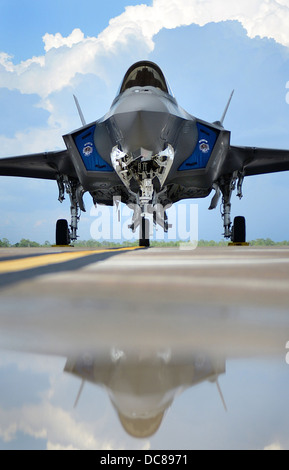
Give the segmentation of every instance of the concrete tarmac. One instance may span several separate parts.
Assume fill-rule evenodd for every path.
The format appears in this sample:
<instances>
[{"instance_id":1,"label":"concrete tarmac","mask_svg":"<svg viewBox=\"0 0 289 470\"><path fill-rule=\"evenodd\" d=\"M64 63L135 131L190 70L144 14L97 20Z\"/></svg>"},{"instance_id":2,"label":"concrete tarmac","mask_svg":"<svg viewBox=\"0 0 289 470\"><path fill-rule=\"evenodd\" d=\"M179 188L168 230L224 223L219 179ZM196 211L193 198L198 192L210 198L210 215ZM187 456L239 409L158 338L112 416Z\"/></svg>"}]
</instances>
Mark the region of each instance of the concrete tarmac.
<instances>
[{"instance_id":1,"label":"concrete tarmac","mask_svg":"<svg viewBox=\"0 0 289 470\"><path fill-rule=\"evenodd\" d=\"M158 348L172 346L178 349L194 348L224 352L228 354L275 353L283 350L289 338L289 248L228 247L224 248L212 247L193 250L166 249L104 250L83 250L71 248L11 249L0 249L0 264L1 301L0 310L0 346L64 355L93 348L106 348L108 344L129 347Z\"/></svg>"},{"instance_id":2,"label":"concrete tarmac","mask_svg":"<svg viewBox=\"0 0 289 470\"><path fill-rule=\"evenodd\" d=\"M232 356L243 356L285 353L285 346L289 338L289 248L231 247L182 250L174 248L123 250L92 250L71 248L11 249L0 249L0 347L25 350L66 356L109 347L144 348L157 349L170 347L183 352L194 349Z\"/></svg>"},{"instance_id":3,"label":"concrete tarmac","mask_svg":"<svg viewBox=\"0 0 289 470\"><path fill-rule=\"evenodd\" d=\"M22 438L30 445L60 448L185 449L239 449L288 448L289 260L289 248L213 247L193 250L165 249L95 250L68 248L0 249L0 278L1 420L2 436L9 436L2 447L17 446Z\"/></svg>"}]
</instances>

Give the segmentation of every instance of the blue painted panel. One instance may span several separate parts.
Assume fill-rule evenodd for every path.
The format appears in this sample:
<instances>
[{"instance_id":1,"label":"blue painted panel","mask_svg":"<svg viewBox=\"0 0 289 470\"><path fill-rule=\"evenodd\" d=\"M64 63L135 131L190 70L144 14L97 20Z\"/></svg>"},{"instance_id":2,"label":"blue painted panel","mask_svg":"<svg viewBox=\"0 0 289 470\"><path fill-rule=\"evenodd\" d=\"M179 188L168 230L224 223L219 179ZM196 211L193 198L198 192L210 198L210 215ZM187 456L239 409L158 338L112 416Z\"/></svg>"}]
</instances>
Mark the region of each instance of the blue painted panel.
<instances>
[{"instance_id":1,"label":"blue painted panel","mask_svg":"<svg viewBox=\"0 0 289 470\"><path fill-rule=\"evenodd\" d=\"M87 171L108 171L112 172L113 168L106 162L103 159L98 153L94 143L94 134L96 126L94 125L77 135L74 139L76 145L84 164Z\"/></svg>"},{"instance_id":2,"label":"blue painted panel","mask_svg":"<svg viewBox=\"0 0 289 470\"><path fill-rule=\"evenodd\" d=\"M219 132L202 124L197 122L198 136L198 141L194 151L190 157L179 167L179 171L191 170L198 169L205 169L207 165L213 151Z\"/></svg>"}]
</instances>

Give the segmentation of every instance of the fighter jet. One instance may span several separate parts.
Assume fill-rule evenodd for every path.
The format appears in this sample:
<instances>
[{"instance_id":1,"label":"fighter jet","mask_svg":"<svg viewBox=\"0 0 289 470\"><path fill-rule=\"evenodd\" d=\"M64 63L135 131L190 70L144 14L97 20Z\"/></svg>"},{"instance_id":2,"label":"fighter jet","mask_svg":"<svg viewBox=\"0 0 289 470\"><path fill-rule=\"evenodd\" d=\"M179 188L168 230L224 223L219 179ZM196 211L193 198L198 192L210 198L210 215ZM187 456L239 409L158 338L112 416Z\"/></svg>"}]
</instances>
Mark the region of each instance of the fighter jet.
<instances>
[{"instance_id":1,"label":"fighter jet","mask_svg":"<svg viewBox=\"0 0 289 470\"><path fill-rule=\"evenodd\" d=\"M289 150L231 146L231 132L224 128L224 121L233 93L220 120L210 123L195 117L179 106L160 67L150 61L140 61L130 67L126 73L116 96L107 114L98 120L87 124L77 98L75 100L82 124L81 128L63 136L66 150L0 159L0 175L5 175L56 180L59 191L59 202L63 201L67 192L71 203L71 222L61 219L56 223L56 245L67 245L76 240L81 211L85 211L83 196L86 192L90 193L94 204L113 206L115 201L120 201L133 208L133 215L130 227L134 233L139 227L139 246L148 246L152 227L159 224L166 233L170 228L166 209L176 202L187 199L208 197L214 191L209 210L216 208L221 197L221 211L224 229L224 237L235 242L245 242L246 236L245 217L237 217L231 222L231 199L234 189L242 199L242 187L245 176L289 170Z\"/></svg>"}]
</instances>

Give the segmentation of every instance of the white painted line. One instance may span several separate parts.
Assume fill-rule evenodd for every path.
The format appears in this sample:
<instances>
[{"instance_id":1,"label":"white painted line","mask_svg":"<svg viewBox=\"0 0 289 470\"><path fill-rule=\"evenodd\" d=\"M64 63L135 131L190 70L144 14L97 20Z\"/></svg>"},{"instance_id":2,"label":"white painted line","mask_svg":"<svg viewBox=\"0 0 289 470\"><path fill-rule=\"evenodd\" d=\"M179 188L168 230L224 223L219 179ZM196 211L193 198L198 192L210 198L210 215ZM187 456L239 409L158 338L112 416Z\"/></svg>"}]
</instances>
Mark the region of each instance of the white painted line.
<instances>
[{"instance_id":1,"label":"white painted line","mask_svg":"<svg viewBox=\"0 0 289 470\"><path fill-rule=\"evenodd\" d=\"M136 270L140 269L163 268L191 268L208 267L212 268L217 267L223 267L232 266L236 267L241 266L250 266L284 264L289 264L289 258L283 258L263 259L251 258L243 259L245 258L215 259L216 258L208 259L168 259L152 257L150 258L136 257L134 258L113 258L93 264L92 264L84 269L91 271L115 268L122 269L131 269Z\"/></svg>"},{"instance_id":2,"label":"white painted line","mask_svg":"<svg viewBox=\"0 0 289 470\"><path fill-rule=\"evenodd\" d=\"M73 273L68 272L55 275L49 275L39 278L38 282L43 282L47 284L48 282L67 283L73 285L74 283L95 284L102 285L100 284L127 285L142 285L146 288L148 287L167 286L192 288L197 287L220 288L224 289L229 288L243 289L255 291L259 290L287 292L289 298L289 280L279 280L248 278L238 277L234 278L226 276L218 275L218 277L212 277L203 276L199 277L191 276L174 276L170 274L164 275L156 274L152 273L149 277L146 275L127 274L124 278L121 273L96 273L92 276L88 269L86 268L81 271L81 276L77 279Z\"/></svg>"}]
</instances>

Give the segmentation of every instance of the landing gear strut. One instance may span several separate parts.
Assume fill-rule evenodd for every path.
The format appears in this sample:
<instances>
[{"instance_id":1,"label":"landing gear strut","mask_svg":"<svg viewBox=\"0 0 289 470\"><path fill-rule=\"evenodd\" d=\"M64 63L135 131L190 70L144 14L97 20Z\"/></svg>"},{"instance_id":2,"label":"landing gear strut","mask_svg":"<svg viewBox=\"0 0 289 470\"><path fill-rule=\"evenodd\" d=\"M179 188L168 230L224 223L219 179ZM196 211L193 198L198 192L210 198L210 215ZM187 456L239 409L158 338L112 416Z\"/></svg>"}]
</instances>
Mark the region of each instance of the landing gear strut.
<instances>
[{"instance_id":1,"label":"landing gear strut","mask_svg":"<svg viewBox=\"0 0 289 470\"><path fill-rule=\"evenodd\" d=\"M152 227L158 225L162 227L166 234L172 226L172 225L168 223L168 216L165 210L161 204L148 204L142 208L138 205L134 205L130 206L134 211L133 215L132 222L128 227L130 229L135 233L136 230L139 226L139 247L150 247L150 240L152 233Z\"/></svg>"},{"instance_id":2,"label":"landing gear strut","mask_svg":"<svg viewBox=\"0 0 289 470\"><path fill-rule=\"evenodd\" d=\"M224 229L224 238L231 238L231 233L232 235L231 228L231 199L232 193L235 188L235 179L229 176L227 177L222 177L220 181L220 187L222 194L222 214Z\"/></svg>"},{"instance_id":3,"label":"landing gear strut","mask_svg":"<svg viewBox=\"0 0 289 470\"><path fill-rule=\"evenodd\" d=\"M228 175L221 178L217 186L221 191L222 195L222 214L224 229L224 237L231 240L234 243L246 243L246 225L245 218L240 216L239 217L235 217L233 227L231 220L231 198L232 194L236 187L236 182L238 179L237 188L237 195L240 199L243 197L242 190L242 186L244 178L243 173L237 172L232 175Z\"/></svg>"},{"instance_id":4,"label":"landing gear strut","mask_svg":"<svg viewBox=\"0 0 289 470\"><path fill-rule=\"evenodd\" d=\"M63 203L65 192L70 196L70 200L71 223L69 227L67 220L63 219L58 220L56 226L56 245L68 245L72 242L77 240L78 236L77 233L78 227L78 223L80 219L81 211L85 212L83 197L84 191L81 185L77 181L70 179L66 176L59 176L57 180L58 187L59 191L59 201Z\"/></svg>"},{"instance_id":5,"label":"landing gear strut","mask_svg":"<svg viewBox=\"0 0 289 470\"><path fill-rule=\"evenodd\" d=\"M135 233L136 230L139 226L139 246L142 247L149 247L150 245L150 227L151 229L149 214L143 214L140 207L138 206L134 206L134 212L132 222L128 227L130 229Z\"/></svg>"}]
</instances>

